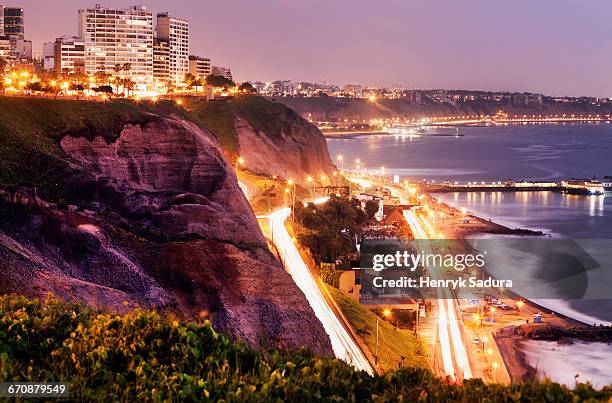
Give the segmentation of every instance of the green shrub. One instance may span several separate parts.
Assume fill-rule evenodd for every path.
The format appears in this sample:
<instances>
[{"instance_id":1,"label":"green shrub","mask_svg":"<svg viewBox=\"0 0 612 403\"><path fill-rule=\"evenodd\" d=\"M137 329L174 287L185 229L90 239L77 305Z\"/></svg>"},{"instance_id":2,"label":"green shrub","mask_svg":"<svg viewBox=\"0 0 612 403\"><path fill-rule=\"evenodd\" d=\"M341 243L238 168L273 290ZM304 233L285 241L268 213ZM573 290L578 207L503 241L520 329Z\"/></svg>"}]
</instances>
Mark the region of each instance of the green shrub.
<instances>
[{"instance_id":1,"label":"green shrub","mask_svg":"<svg viewBox=\"0 0 612 403\"><path fill-rule=\"evenodd\" d=\"M323 281L333 287L338 288L339 288L340 275L341 273L340 271L332 269L324 269L320 270L319 275Z\"/></svg>"},{"instance_id":2,"label":"green shrub","mask_svg":"<svg viewBox=\"0 0 612 403\"><path fill-rule=\"evenodd\" d=\"M71 399L89 401L195 401L200 400L259 401L415 401L502 401L567 402L588 400L608 400L612 395L612 387L597 391L587 384L582 384L573 390L551 383L513 385L509 387L483 384L480 380L471 380L460 386L450 385L437 379L428 370L407 368L381 376L371 377L338 360L316 357L304 350L291 352L274 350L257 352L238 342L233 342L213 330L209 323L184 323L151 311L138 310L122 316L55 301L42 302L13 296L0 297L0 381L57 381L70 383Z\"/></svg>"}]
</instances>

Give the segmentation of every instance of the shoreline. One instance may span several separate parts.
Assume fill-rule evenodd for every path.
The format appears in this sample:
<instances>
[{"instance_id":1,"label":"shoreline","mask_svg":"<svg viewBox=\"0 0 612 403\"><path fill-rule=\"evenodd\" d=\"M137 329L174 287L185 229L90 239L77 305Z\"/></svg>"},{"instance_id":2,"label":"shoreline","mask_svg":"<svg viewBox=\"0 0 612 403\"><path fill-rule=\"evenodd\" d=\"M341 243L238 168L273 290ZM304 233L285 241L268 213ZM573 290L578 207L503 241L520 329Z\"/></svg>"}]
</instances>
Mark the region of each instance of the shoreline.
<instances>
[{"instance_id":1,"label":"shoreline","mask_svg":"<svg viewBox=\"0 0 612 403\"><path fill-rule=\"evenodd\" d=\"M492 128L510 126L531 126L554 125L577 125L612 124L612 119L595 119L573 120L562 119L546 120L528 120L488 121L479 121L433 122L423 126L434 129L444 128L448 129L463 128ZM327 139L355 139L363 136L384 135L392 136L396 134L381 130L375 130L371 131L365 130L343 130L329 131L322 129L313 122L312 122ZM414 137L457 137L456 135L450 134L415 134ZM419 127L419 124L414 123L404 125L407 127ZM458 137L463 137L463 134Z\"/></svg>"},{"instance_id":2,"label":"shoreline","mask_svg":"<svg viewBox=\"0 0 612 403\"><path fill-rule=\"evenodd\" d=\"M538 369L530 365L528 355L521 345L528 340L537 340L519 331L526 326L534 326L539 327L552 326L562 335L576 328L585 333L590 328L589 324L573 318L557 310L548 308L537 301L528 300L514 294L508 296L505 302L510 305L515 305L518 300L523 301L525 305L521 312L527 315L526 320L531 318L533 314L538 313L542 315L542 324L533 324L528 325L517 323L507 325L498 329L491 329L491 333L503 362L512 382L526 382L537 381L540 377ZM474 214L465 214L455 207L429 193L425 193L424 202L450 219L446 227L442 232L448 234L449 230L454 235L451 239L466 239L483 234L525 236L536 236L540 237L549 235L542 231L523 228L511 228L491 220L486 220ZM469 218L469 223L460 223L459 219L463 216ZM578 338L584 342L590 342L598 340Z\"/></svg>"},{"instance_id":3,"label":"shoreline","mask_svg":"<svg viewBox=\"0 0 612 403\"><path fill-rule=\"evenodd\" d=\"M459 229L457 224L453 225L454 233L455 237L449 237L449 239L467 239L471 236L480 234L503 235L530 236L547 236L549 234L541 230L537 230L517 227L513 228L505 224L496 222L491 219L485 219L471 213L464 216L469 218L469 223L461 224ZM464 215L460 210L446 202L434 196L429 193L425 193L425 199L438 210L442 208L441 212L448 218L455 219Z\"/></svg>"}]
</instances>

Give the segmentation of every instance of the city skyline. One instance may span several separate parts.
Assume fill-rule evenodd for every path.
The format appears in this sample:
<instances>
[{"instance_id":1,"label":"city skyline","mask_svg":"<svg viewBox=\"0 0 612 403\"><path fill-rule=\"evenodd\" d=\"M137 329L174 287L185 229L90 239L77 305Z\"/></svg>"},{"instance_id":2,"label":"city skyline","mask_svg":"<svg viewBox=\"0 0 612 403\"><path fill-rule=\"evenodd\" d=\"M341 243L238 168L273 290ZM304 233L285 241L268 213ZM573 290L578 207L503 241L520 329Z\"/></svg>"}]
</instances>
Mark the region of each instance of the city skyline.
<instances>
[{"instance_id":1,"label":"city skyline","mask_svg":"<svg viewBox=\"0 0 612 403\"><path fill-rule=\"evenodd\" d=\"M243 1L208 3L148 1L144 2L68 0L52 7L43 7L31 0L3 1L6 5L25 8L26 38L32 40L35 54L41 54L43 43L64 35L75 35L77 31L77 9L99 4L103 6L124 8L139 2L155 13L166 11L191 22L191 53L211 58L216 64L229 65L238 81L270 81L283 79L344 84L387 85L393 83L405 83L415 88L459 88L498 91L526 91L557 95L608 97L612 95L612 81L608 72L612 66L612 28L607 25L605 8L612 10L612 5L598 0L590 7L567 1L559 2L543 1L536 4L524 1L485 7L482 1L460 5L441 0L424 4L408 4L389 0L385 5L364 3L357 7L348 7L344 0L329 4L319 1L289 3L275 0L254 4Z\"/></svg>"}]
</instances>

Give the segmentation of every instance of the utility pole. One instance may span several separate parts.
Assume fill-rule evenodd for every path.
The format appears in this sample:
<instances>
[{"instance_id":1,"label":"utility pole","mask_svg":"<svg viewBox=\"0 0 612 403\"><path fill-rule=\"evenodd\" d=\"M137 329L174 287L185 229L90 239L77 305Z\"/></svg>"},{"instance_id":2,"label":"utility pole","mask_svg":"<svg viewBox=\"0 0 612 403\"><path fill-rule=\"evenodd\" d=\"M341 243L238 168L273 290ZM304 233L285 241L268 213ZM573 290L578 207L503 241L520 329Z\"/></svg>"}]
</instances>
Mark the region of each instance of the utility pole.
<instances>
[{"instance_id":1,"label":"utility pole","mask_svg":"<svg viewBox=\"0 0 612 403\"><path fill-rule=\"evenodd\" d=\"M293 184L292 201L292 214L293 220L295 223L295 184Z\"/></svg>"},{"instance_id":2,"label":"utility pole","mask_svg":"<svg viewBox=\"0 0 612 403\"><path fill-rule=\"evenodd\" d=\"M416 308L417 306L416 313L416 320L415 333L418 339L419 321L420 313L419 306L419 302L417 299L417 303Z\"/></svg>"},{"instance_id":3,"label":"utility pole","mask_svg":"<svg viewBox=\"0 0 612 403\"><path fill-rule=\"evenodd\" d=\"M378 365L378 358L379 340L379 320L377 317L376 322L376 340L375 359L375 365Z\"/></svg>"}]
</instances>

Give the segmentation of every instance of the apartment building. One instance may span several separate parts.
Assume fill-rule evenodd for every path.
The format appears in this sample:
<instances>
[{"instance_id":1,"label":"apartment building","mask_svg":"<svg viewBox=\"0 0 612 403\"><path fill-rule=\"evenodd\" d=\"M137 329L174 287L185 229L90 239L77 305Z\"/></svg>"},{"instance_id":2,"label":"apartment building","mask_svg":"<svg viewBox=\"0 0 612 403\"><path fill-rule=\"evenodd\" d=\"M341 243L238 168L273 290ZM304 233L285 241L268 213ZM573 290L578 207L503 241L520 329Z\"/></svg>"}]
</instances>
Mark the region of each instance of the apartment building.
<instances>
[{"instance_id":1,"label":"apartment building","mask_svg":"<svg viewBox=\"0 0 612 403\"><path fill-rule=\"evenodd\" d=\"M199 57L201 56L189 55L189 73L196 77L200 79L204 79L212 73L211 64L209 58Z\"/></svg>"},{"instance_id":2,"label":"apartment building","mask_svg":"<svg viewBox=\"0 0 612 403\"><path fill-rule=\"evenodd\" d=\"M83 39L78 37L71 37L65 36L56 39L54 43L53 62L53 67L56 73L80 73L85 74L85 43Z\"/></svg>"},{"instance_id":3,"label":"apartment building","mask_svg":"<svg viewBox=\"0 0 612 403\"><path fill-rule=\"evenodd\" d=\"M162 91L168 87L168 83L170 79L169 65L170 53L169 45L167 41L156 38L154 39L153 60L153 71L154 85L157 91Z\"/></svg>"},{"instance_id":4,"label":"apartment building","mask_svg":"<svg viewBox=\"0 0 612 403\"><path fill-rule=\"evenodd\" d=\"M222 76L231 81L233 81L232 73L231 72L230 68L226 67L218 66L213 66L212 69L212 74L216 76Z\"/></svg>"},{"instance_id":5,"label":"apartment building","mask_svg":"<svg viewBox=\"0 0 612 403\"><path fill-rule=\"evenodd\" d=\"M10 39L8 36L4 35L0 35L0 60L4 60L2 61L6 62L9 60L10 50Z\"/></svg>"},{"instance_id":6,"label":"apartment building","mask_svg":"<svg viewBox=\"0 0 612 403\"><path fill-rule=\"evenodd\" d=\"M133 6L126 9L104 8L97 4L94 8L80 9L78 13L79 36L83 39L85 50L85 72L89 74L104 73L132 80L135 84L136 91L148 91L153 90L153 14L143 6ZM130 67L117 72L115 71L115 66L121 66Z\"/></svg>"},{"instance_id":7,"label":"apartment building","mask_svg":"<svg viewBox=\"0 0 612 403\"><path fill-rule=\"evenodd\" d=\"M23 8L15 7L4 6L0 6L2 10L3 17L2 28L3 35L14 36L21 38L24 38L25 29L24 22L24 12Z\"/></svg>"},{"instance_id":8,"label":"apartment building","mask_svg":"<svg viewBox=\"0 0 612 403\"><path fill-rule=\"evenodd\" d=\"M43 69L49 71L54 70L55 66L55 41L50 42L45 42L43 45Z\"/></svg>"},{"instance_id":9,"label":"apartment building","mask_svg":"<svg viewBox=\"0 0 612 403\"><path fill-rule=\"evenodd\" d=\"M167 13L159 13L157 16L157 23L156 30L157 38L167 42L169 47L169 78L175 86L180 86L184 84L185 75L189 72L189 22L185 20L176 18Z\"/></svg>"}]
</instances>

